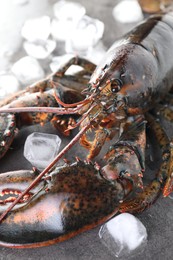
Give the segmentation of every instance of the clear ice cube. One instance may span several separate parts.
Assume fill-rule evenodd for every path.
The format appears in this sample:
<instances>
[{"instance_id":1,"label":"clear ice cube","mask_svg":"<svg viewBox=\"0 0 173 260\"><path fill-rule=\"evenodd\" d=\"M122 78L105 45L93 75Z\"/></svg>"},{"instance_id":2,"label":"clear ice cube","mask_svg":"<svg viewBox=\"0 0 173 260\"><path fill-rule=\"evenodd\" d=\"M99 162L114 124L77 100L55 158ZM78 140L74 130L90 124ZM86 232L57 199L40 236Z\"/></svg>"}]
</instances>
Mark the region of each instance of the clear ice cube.
<instances>
[{"instance_id":1,"label":"clear ice cube","mask_svg":"<svg viewBox=\"0 0 173 260\"><path fill-rule=\"evenodd\" d=\"M13 0L13 4L16 5L24 5L29 3L29 0Z\"/></svg>"},{"instance_id":2,"label":"clear ice cube","mask_svg":"<svg viewBox=\"0 0 173 260\"><path fill-rule=\"evenodd\" d=\"M89 51L88 52L85 57L89 60L96 64L97 65L98 65L104 56L106 52L106 49L102 42L100 41L96 46Z\"/></svg>"},{"instance_id":3,"label":"clear ice cube","mask_svg":"<svg viewBox=\"0 0 173 260\"><path fill-rule=\"evenodd\" d=\"M44 41L40 40L34 43L32 42L25 41L23 45L25 50L28 55L33 57L37 59L44 59L46 58L55 50L56 46L56 42L53 40L48 40Z\"/></svg>"},{"instance_id":4,"label":"clear ice cube","mask_svg":"<svg viewBox=\"0 0 173 260\"><path fill-rule=\"evenodd\" d=\"M48 16L42 16L32 19L26 20L26 21L23 26L21 31L21 35L27 40L31 42L34 42L38 40L42 40L46 41L50 34L50 17Z\"/></svg>"},{"instance_id":5,"label":"clear ice cube","mask_svg":"<svg viewBox=\"0 0 173 260\"><path fill-rule=\"evenodd\" d=\"M116 20L122 23L132 23L141 21L143 18L142 10L141 9L139 4L137 0L122 0L124 1L120 1L113 9L113 16L115 19Z\"/></svg>"},{"instance_id":6,"label":"clear ice cube","mask_svg":"<svg viewBox=\"0 0 173 260\"><path fill-rule=\"evenodd\" d=\"M70 35L73 31L73 29L76 25L79 20L83 17L86 11L84 7L81 4L73 2L67 2L63 0L59 0L54 6L54 11L55 17L52 21L51 26L51 33L54 39L58 40L59 41L66 41L70 36Z\"/></svg>"},{"instance_id":7,"label":"clear ice cube","mask_svg":"<svg viewBox=\"0 0 173 260\"><path fill-rule=\"evenodd\" d=\"M85 13L86 11L84 6L83 6L79 3L72 2L68 1L68 2L64 0L60 0L53 6L54 12L55 17L59 20L64 21L70 21L71 23L76 22L76 21L81 19L81 18Z\"/></svg>"},{"instance_id":8,"label":"clear ice cube","mask_svg":"<svg viewBox=\"0 0 173 260\"><path fill-rule=\"evenodd\" d=\"M63 41L63 42L67 40L70 36L70 35L72 32L74 25L71 21L62 21L55 19L53 19L51 25L51 34L55 40L56 39L58 41Z\"/></svg>"},{"instance_id":9,"label":"clear ice cube","mask_svg":"<svg viewBox=\"0 0 173 260\"><path fill-rule=\"evenodd\" d=\"M146 229L140 220L128 213L123 213L115 217L102 226L99 232L99 235L102 242L116 257L123 256L127 256L131 254L134 254L143 249L147 242L147 233Z\"/></svg>"},{"instance_id":10,"label":"clear ice cube","mask_svg":"<svg viewBox=\"0 0 173 260\"><path fill-rule=\"evenodd\" d=\"M37 169L42 169L46 167L53 160L58 153L61 143L61 139L56 135L43 133L35 132L33 133L27 137L24 147L24 155L25 157L33 166L39 168Z\"/></svg>"},{"instance_id":11,"label":"clear ice cube","mask_svg":"<svg viewBox=\"0 0 173 260\"><path fill-rule=\"evenodd\" d=\"M85 55L88 51L91 48L96 45L101 38L102 38L104 30L104 24L100 20L91 18L91 17L84 15L74 28L72 32L66 42L66 52L70 52L79 54L80 55Z\"/></svg>"},{"instance_id":12,"label":"clear ice cube","mask_svg":"<svg viewBox=\"0 0 173 260\"><path fill-rule=\"evenodd\" d=\"M23 84L30 84L38 80L42 79L45 75L45 74L42 68L39 63L35 58L27 56L25 56L16 62L12 67L12 71L20 82Z\"/></svg>"},{"instance_id":13,"label":"clear ice cube","mask_svg":"<svg viewBox=\"0 0 173 260\"><path fill-rule=\"evenodd\" d=\"M3 72L1 73L0 74L0 99L2 99L6 96L15 92L19 90L20 85L18 81L15 76L10 73Z\"/></svg>"}]
</instances>

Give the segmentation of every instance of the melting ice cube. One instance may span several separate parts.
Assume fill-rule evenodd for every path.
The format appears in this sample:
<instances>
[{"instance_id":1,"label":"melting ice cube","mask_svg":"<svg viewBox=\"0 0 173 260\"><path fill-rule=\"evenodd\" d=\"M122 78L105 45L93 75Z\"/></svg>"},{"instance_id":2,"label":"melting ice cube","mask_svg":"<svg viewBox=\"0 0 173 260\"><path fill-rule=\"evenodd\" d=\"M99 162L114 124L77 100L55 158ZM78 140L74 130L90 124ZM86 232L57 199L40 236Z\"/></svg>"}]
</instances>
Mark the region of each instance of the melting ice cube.
<instances>
[{"instance_id":1,"label":"melting ice cube","mask_svg":"<svg viewBox=\"0 0 173 260\"><path fill-rule=\"evenodd\" d=\"M49 134L35 132L33 133L27 137L24 147L24 155L25 157L31 164L39 169L42 169L46 167L54 159L58 152L60 148L61 142L61 140L57 135Z\"/></svg>"},{"instance_id":2,"label":"melting ice cube","mask_svg":"<svg viewBox=\"0 0 173 260\"><path fill-rule=\"evenodd\" d=\"M83 52L87 53L88 50L92 47L97 44L100 39L102 38L104 30L104 24L100 20L94 19L86 15L82 17L82 18L78 23L71 34L66 43L66 52L72 52L80 54L83 54Z\"/></svg>"},{"instance_id":3,"label":"melting ice cube","mask_svg":"<svg viewBox=\"0 0 173 260\"><path fill-rule=\"evenodd\" d=\"M19 87L20 85L18 81L15 76L9 73L1 73L0 76L0 99L1 99L8 95L9 94L11 94L19 90Z\"/></svg>"},{"instance_id":4,"label":"melting ice cube","mask_svg":"<svg viewBox=\"0 0 173 260\"><path fill-rule=\"evenodd\" d=\"M73 28L75 27L77 22L82 18L86 11L84 7L81 4L72 2L67 2L63 0L59 1L54 5L54 13L56 18L52 20L51 27L51 33L54 38L59 41L65 41L69 38L71 33L73 32Z\"/></svg>"},{"instance_id":5,"label":"melting ice cube","mask_svg":"<svg viewBox=\"0 0 173 260\"><path fill-rule=\"evenodd\" d=\"M100 238L103 243L116 257L121 256L126 256L131 253L135 253L137 250L142 249L141 245L145 245L147 241L147 234L146 229L142 223L135 217L132 215L128 213L122 213L109 221L105 225L101 227L99 234Z\"/></svg>"},{"instance_id":6,"label":"melting ice cube","mask_svg":"<svg viewBox=\"0 0 173 260\"><path fill-rule=\"evenodd\" d=\"M81 18L85 13L86 12L85 8L81 4L73 2L61 0L62 1L58 1L53 7L55 16L58 20L74 22L81 19Z\"/></svg>"},{"instance_id":7,"label":"melting ice cube","mask_svg":"<svg viewBox=\"0 0 173 260\"><path fill-rule=\"evenodd\" d=\"M89 51L85 57L97 65L98 65L104 56L106 52L106 49L102 42L100 41L94 48Z\"/></svg>"},{"instance_id":8,"label":"melting ice cube","mask_svg":"<svg viewBox=\"0 0 173 260\"><path fill-rule=\"evenodd\" d=\"M48 16L43 16L36 18L27 20L24 24L24 25L22 29L21 33L24 38L29 41L34 42L38 40L45 40L49 37L50 31L50 17Z\"/></svg>"},{"instance_id":9,"label":"melting ice cube","mask_svg":"<svg viewBox=\"0 0 173 260\"><path fill-rule=\"evenodd\" d=\"M69 37L72 32L74 25L71 21L60 21L56 19L53 19L51 25L51 33L54 39L58 40L59 41L66 41Z\"/></svg>"},{"instance_id":10,"label":"melting ice cube","mask_svg":"<svg viewBox=\"0 0 173 260\"><path fill-rule=\"evenodd\" d=\"M15 63L14 64L12 68L12 71L21 83L26 84L26 85L29 84L33 83L35 81L42 79L44 76L45 75L43 70L39 63L35 58L27 56L26 56L22 58Z\"/></svg>"},{"instance_id":11,"label":"melting ice cube","mask_svg":"<svg viewBox=\"0 0 173 260\"><path fill-rule=\"evenodd\" d=\"M115 19L116 20L122 23L130 23L142 21L143 17L142 11L138 2L136 1L138 0L124 0L122 1L121 1L114 7L113 12L113 16Z\"/></svg>"},{"instance_id":12,"label":"melting ice cube","mask_svg":"<svg viewBox=\"0 0 173 260\"><path fill-rule=\"evenodd\" d=\"M55 50L56 46L56 42L52 40L48 40L44 41L40 40L38 41L33 43L28 41L24 42L24 48L28 55L38 59L44 59L46 58Z\"/></svg>"},{"instance_id":13,"label":"melting ice cube","mask_svg":"<svg viewBox=\"0 0 173 260\"><path fill-rule=\"evenodd\" d=\"M16 5L23 5L28 4L29 0L13 0L13 4Z\"/></svg>"}]
</instances>

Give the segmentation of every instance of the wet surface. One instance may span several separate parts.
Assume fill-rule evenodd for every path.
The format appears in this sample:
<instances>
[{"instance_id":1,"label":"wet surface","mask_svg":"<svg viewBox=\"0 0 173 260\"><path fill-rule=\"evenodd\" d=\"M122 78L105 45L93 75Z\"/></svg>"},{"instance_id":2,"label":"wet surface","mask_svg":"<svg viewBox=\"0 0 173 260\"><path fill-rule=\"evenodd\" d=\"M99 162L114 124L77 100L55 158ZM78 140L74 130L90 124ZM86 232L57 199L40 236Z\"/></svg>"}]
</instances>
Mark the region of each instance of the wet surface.
<instances>
[{"instance_id":1,"label":"wet surface","mask_svg":"<svg viewBox=\"0 0 173 260\"><path fill-rule=\"evenodd\" d=\"M22 5L14 5L12 0L7 0L0 4L0 64L0 70L8 69L18 58L25 55L24 50L20 48L22 40L20 35L20 31L25 20L31 18L43 15L52 15L52 6L55 0L31 0L27 3ZM94 260L101 259L112 260L116 258L101 244L98 234L99 227L84 233L67 241L44 248L28 249L13 249L0 247L0 259L48 259L73 260L80 259L85 260L94 259ZM126 260L147 259L172 259L173 247L172 248L173 232L173 201L169 198L164 198L160 197L154 205L144 212L137 215L147 229L148 235L148 243L141 253L127 257ZM88 15L101 20L105 23L105 31L103 39L104 45L108 48L114 41L118 37L129 30L135 24L130 24L122 25L114 20L112 14L112 10L115 4L114 0L96 0L90 1L82 0L77 2L82 3L85 7ZM34 131L39 131L53 133L57 132L51 127L47 125L43 128L39 126L29 128L21 130L19 134L16 138L11 149L1 161L0 168L0 172L23 169L30 169L30 165L23 156L23 145L27 136ZM150 162L148 167L155 169L158 162L157 157L154 163ZM166 123L166 129L171 137L173 133L171 133L171 125ZM64 145L70 140L68 139L64 141ZM80 154L84 152L80 150ZM72 152L78 149L75 148Z\"/></svg>"}]
</instances>

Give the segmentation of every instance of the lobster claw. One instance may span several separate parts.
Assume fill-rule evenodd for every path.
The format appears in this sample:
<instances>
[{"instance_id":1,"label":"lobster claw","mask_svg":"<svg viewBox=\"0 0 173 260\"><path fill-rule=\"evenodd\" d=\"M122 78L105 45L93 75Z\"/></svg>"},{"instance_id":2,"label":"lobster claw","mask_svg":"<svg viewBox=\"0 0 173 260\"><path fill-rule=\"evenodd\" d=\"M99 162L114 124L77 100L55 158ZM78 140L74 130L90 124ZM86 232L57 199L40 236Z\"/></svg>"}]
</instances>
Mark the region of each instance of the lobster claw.
<instances>
[{"instance_id":1,"label":"lobster claw","mask_svg":"<svg viewBox=\"0 0 173 260\"><path fill-rule=\"evenodd\" d=\"M14 208L3 221L0 226L0 244L4 246L13 247L35 247L48 245L65 240L79 233L94 227L104 222L117 213L120 202L124 196L122 186L117 182L111 182L103 178L98 170L92 164L80 161L71 165L59 167L49 174L51 178L43 179L35 189L30 191L32 194L27 194L28 197ZM33 179L34 173L30 171L28 173L20 171L20 178L19 172L2 174L0 177L0 186L3 186L3 189L10 191L14 185L18 186L18 191L24 189L25 184ZM0 207L2 213L4 205L9 200L4 198L4 204L1 203ZM12 183L12 178L14 183Z\"/></svg>"}]
</instances>

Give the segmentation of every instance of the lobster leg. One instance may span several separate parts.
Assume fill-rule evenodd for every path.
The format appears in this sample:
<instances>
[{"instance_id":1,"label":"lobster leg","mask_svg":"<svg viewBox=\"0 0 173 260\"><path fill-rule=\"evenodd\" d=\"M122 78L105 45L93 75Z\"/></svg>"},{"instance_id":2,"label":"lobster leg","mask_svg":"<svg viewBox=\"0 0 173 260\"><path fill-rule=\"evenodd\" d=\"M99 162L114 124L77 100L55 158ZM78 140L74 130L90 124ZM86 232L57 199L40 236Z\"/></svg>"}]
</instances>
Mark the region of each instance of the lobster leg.
<instances>
[{"instance_id":1,"label":"lobster leg","mask_svg":"<svg viewBox=\"0 0 173 260\"><path fill-rule=\"evenodd\" d=\"M107 137L108 139L109 133L107 130L103 129L100 129L96 131L95 137L93 142L92 143L87 140L87 138L83 137L84 140L82 140L81 144L87 148L87 145L88 143L89 153L87 157L88 159L92 159L98 155L106 140Z\"/></svg>"},{"instance_id":2,"label":"lobster leg","mask_svg":"<svg viewBox=\"0 0 173 260\"><path fill-rule=\"evenodd\" d=\"M166 107L170 105L171 107L173 104L173 95L172 91L173 93L173 88L172 88L170 93L169 93L164 97L164 101L163 99L162 102L159 103L166 106Z\"/></svg>"},{"instance_id":3,"label":"lobster leg","mask_svg":"<svg viewBox=\"0 0 173 260\"><path fill-rule=\"evenodd\" d=\"M21 128L24 125L38 124L39 123L43 124L48 121L52 118L52 114L44 113L20 113L15 115L13 114L3 113L5 114L0 114L0 158L4 156L12 142L14 138L15 134L17 128ZM12 107L14 108L17 107L40 106L53 106L57 105L56 99L53 96L50 91L52 90L42 93L41 92L23 95L16 100L13 101L9 104L5 106L9 108Z\"/></svg>"},{"instance_id":4,"label":"lobster leg","mask_svg":"<svg viewBox=\"0 0 173 260\"><path fill-rule=\"evenodd\" d=\"M170 146L171 159L170 160L170 167L168 172L168 176L165 184L163 190L163 196L165 197L169 195L169 194L173 192L173 141L171 141Z\"/></svg>"},{"instance_id":5,"label":"lobster leg","mask_svg":"<svg viewBox=\"0 0 173 260\"><path fill-rule=\"evenodd\" d=\"M17 120L15 115L11 114L0 114L0 158L2 158L5 154L13 141L16 131L18 124L20 121L21 120ZM15 104L14 100L17 100L26 95L31 92L36 92L36 90L35 91L31 91L31 89L29 86L27 89L20 91L12 95L4 100L0 102L0 107L4 107L5 106L9 107L11 105L8 105L14 103L14 107L17 106L17 102L20 105L22 105L22 100L18 102L18 100ZM45 89L47 85L47 80L45 80L38 83L34 84L32 89L35 89L39 90L41 85ZM36 105L40 98L39 97L40 93L39 92L38 99L36 95L35 105ZM36 88L34 87L37 86Z\"/></svg>"},{"instance_id":6,"label":"lobster leg","mask_svg":"<svg viewBox=\"0 0 173 260\"><path fill-rule=\"evenodd\" d=\"M76 77L74 76L70 76L64 75L63 77L58 79L58 82L52 84L54 85L55 97L58 96L62 102L66 103L71 104L71 103L78 102L84 99L84 97L81 93L82 88L86 87L86 83L85 81L85 85L80 83L76 81ZM61 133L65 136L69 136L71 131L69 130L69 126L75 125L76 123L77 116L61 115L57 115L55 114L52 119L51 122L54 127ZM77 84L78 89L77 91L76 86ZM63 84L67 84L67 86L65 85Z\"/></svg>"},{"instance_id":7,"label":"lobster leg","mask_svg":"<svg viewBox=\"0 0 173 260\"><path fill-rule=\"evenodd\" d=\"M160 104L158 104L156 109L154 109L154 114L159 115L157 116L162 116L167 120L172 123L173 123L173 112L172 108L169 108L173 106L173 95L172 93L168 93L165 97L164 100L161 101Z\"/></svg>"},{"instance_id":8,"label":"lobster leg","mask_svg":"<svg viewBox=\"0 0 173 260\"><path fill-rule=\"evenodd\" d=\"M159 111L162 116L167 120L171 122L173 122L173 110L172 110L168 107L166 107L159 110Z\"/></svg>"},{"instance_id":9,"label":"lobster leg","mask_svg":"<svg viewBox=\"0 0 173 260\"><path fill-rule=\"evenodd\" d=\"M164 197L168 196L171 192L173 192L173 158L173 140L171 140L170 143L170 157L171 155L170 163L170 167L168 172L168 176L165 184L163 190L163 195ZM164 102L160 107L159 105L159 115L163 116L165 119L172 123L173 123L173 112L172 110L168 105L164 106ZM164 101L166 101L167 104L172 105L173 105L173 98L171 94L170 94L168 95L167 95Z\"/></svg>"},{"instance_id":10,"label":"lobster leg","mask_svg":"<svg viewBox=\"0 0 173 260\"><path fill-rule=\"evenodd\" d=\"M72 56L66 63L61 64L58 70L52 76L50 80L50 84L54 87L55 92L55 96L57 96L65 103L69 104L77 102L82 100L84 97L81 93L82 90L87 87L88 81L96 66L96 65L89 61L83 58L76 56L77 57ZM65 74L67 71L72 65L76 65L80 66L83 70L73 75L67 75Z\"/></svg>"},{"instance_id":11,"label":"lobster leg","mask_svg":"<svg viewBox=\"0 0 173 260\"><path fill-rule=\"evenodd\" d=\"M26 94L28 95L30 93L42 92L47 91L45 90L49 87L48 85L49 77L39 81L31 85L26 87L24 90L19 91L16 93L15 93L4 99L0 102L0 107L3 107L9 104L15 100L16 100L22 96L26 95Z\"/></svg>"},{"instance_id":12,"label":"lobster leg","mask_svg":"<svg viewBox=\"0 0 173 260\"><path fill-rule=\"evenodd\" d=\"M0 107L2 107L9 104L10 103L14 100L28 93L44 92L45 91L49 88L51 87L50 81L58 80L56 79L62 80L62 78L64 78L63 82L67 82L66 86L73 88L78 89L78 85L77 88L70 80L81 83L86 83L86 78L85 80L86 75L90 76L94 70L96 66L96 65L89 61L83 58L77 57L71 57L65 64L61 64L61 65L58 71L52 74L43 80L41 80L29 86L24 90L22 90L14 94L0 102ZM78 65L84 68L84 71L79 73L74 76L64 75L67 70L71 65Z\"/></svg>"},{"instance_id":13,"label":"lobster leg","mask_svg":"<svg viewBox=\"0 0 173 260\"><path fill-rule=\"evenodd\" d=\"M151 128L152 128L157 139L159 144L160 144L162 155L162 163L158 172L155 179L147 186L143 188L145 189L141 192L136 194L134 199L127 200L127 201L122 203L120 208L120 212L125 212L127 211L133 213L140 212L142 211L151 205L157 198L160 194L162 188L164 187L166 179L168 178L168 173L169 173L171 157L170 150L170 143L168 138L165 132L161 127L159 123L155 120L154 120L152 116L148 114L147 119Z\"/></svg>"},{"instance_id":14,"label":"lobster leg","mask_svg":"<svg viewBox=\"0 0 173 260\"><path fill-rule=\"evenodd\" d=\"M170 108L166 106L165 108L163 105L162 105L159 110L159 112L158 110L159 115L163 116L165 119L172 123L173 123L173 110Z\"/></svg>"}]
</instances>

